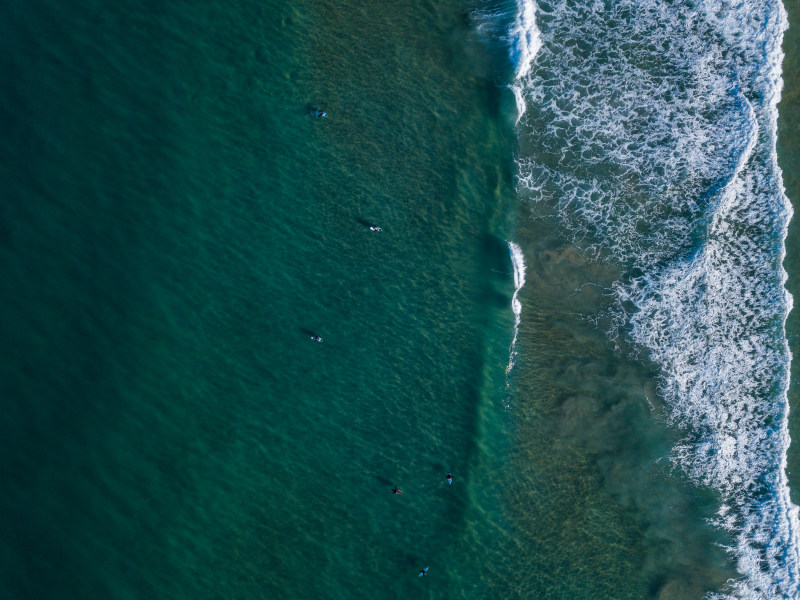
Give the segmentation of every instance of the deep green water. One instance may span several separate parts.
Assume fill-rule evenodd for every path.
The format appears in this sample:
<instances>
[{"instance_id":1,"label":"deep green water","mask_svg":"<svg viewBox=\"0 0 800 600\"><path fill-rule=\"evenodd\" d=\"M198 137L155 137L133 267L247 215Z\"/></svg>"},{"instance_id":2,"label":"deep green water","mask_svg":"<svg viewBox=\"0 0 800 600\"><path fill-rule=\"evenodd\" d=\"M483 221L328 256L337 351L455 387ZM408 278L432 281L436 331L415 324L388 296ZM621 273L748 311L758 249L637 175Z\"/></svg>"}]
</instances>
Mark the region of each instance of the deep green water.
<instances>
[{"instance_id":1,"label":"deep green water","mask_svg":"<svg viewBox=\"0 0 800 600\"><path fill-rule=\"evenodd\" d=\"M705 524L716 508L711 493L688 486L663 460L676 436L652 416L660 409L649 365L623 359L604 335L581 316L601 310L605 298L587 280L606 286L614 277L613 267L589 263L545 221L532 221L515 199L513 179L513 99L502 85L505 72L478 37L463 4L455 2L241 2L115 3L12 0L0 8L1 122L5 133L0 166L6 201L0 203L0 268L4 274L0 436L3 441L0 582L5 598L699 598L735 574L715 543L727 541ZM504 372L514 319L509 307L513 284L505 239L517 239L529 253L518 361L507 391ZM322 121L306 116L307 106L321 106L332 116ZM371 233L363 222L379 223L384 233Z\"/></svg>"},{"instance_id":2,"label":"deep green water","mask_svg":"<svg viewBox=\"0 0 800 600\"><path fill-rule=\"evenodd\" d=\"M458 4L307 3L101 3L15 2L2 8L3 78L10 83L0 106L6 141L1 162L7 201L2 204L3 334L2 378L3 499L1 580L6 598L194 598L431 597L445 593L485 596L491 583L483 571L502 491L489 477L502 472L505 424L503 367L510 335L510 264L502 232L511 195L510 131L499 114L499 94ZM307 104L323 105L332 118L322 121L306 116ZM365 219L383 225L382 235L368 231ZM395 482L406 491L401 498L388 493ZM428 565L432 575L421 582L416 571ZM309 341L310 331L324 336L323 345Z\"/></svg>"}]
</instances>

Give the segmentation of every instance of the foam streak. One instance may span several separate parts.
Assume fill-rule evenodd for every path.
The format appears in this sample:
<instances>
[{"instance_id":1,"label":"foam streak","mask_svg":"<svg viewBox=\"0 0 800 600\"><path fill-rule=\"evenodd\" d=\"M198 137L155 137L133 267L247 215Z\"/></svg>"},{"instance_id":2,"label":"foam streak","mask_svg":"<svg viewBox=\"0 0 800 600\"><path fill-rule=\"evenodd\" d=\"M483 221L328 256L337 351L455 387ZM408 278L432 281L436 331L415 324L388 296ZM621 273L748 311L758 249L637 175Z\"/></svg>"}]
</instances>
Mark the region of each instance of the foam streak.
<instances>
[{"instance_id":1,"label":"foam streak","mask_svg":"<svg viewBox=\"0 0 800 600\"><path fill-rule=\"evenodd\" d=\"M614 335L624 332L660 366L660 391L669 407L669 418L686 436L673 450L672 459L698 483L715 487L722 498L715 524L731 532L736 546L730 548L742 576L720 598L800 598L800 525L797 507L791 503L787 481L789 350L784 326L793 300L785 289L785 240L792 209L784 191L776 150L778 105L781 91L781 46L788 19L779 0L664 2L653 0L618 0L614 3L550 0L543 11L534 2L519 0L512 53L516 67L513 89L518 107L520 135L535 154L519 156L519 192L573 233L575 243L594 258L618 262L627 273L612 287L617 300Z\"/></svg>"},{"instance_id":2,"label":"foam streak","mask_svg":"<svg viewBox=\"0 0 800 600\"><path fill-rule=\"evenodd\" d=\"M518 297L519 292L525 284L525 265L523 253L519 245L509 241L508 245L514 271L514 280L515 290L512 299L512 307L515 317L514 334L509 353L509 361L506 370L507 377L515 364L516 350L515 350L521 319L522 305Z\"/></svg>"}]
</instances>

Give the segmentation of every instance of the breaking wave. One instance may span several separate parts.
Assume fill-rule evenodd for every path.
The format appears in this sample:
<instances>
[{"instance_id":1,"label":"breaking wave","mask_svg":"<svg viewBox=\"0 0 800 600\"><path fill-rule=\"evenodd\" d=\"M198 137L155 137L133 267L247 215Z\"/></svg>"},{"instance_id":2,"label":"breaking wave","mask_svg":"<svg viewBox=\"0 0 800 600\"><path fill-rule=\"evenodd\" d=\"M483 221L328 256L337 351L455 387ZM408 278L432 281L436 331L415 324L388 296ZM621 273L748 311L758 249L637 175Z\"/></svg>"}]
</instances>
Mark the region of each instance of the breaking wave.
<instances>
[{"instance_id":1,"label":"breaking wave","mask_svg":"<svg viewBox=\"0 0 800 600\"><path fill-rule=\"evenodd\" d=\"M525 265L523 253L519 245L513 242L507 242L514 271L514 280L515 290L512 299L512 307L515 317L514 333L509 352L509 361L506 370L506 375L508 375L514 366L516 354L516 345L521 318L522 306L521 302L518 298L519 292L525 283Z\"/></svg>"},{"instance_id":2,"label":"breaking wave","mask_svg":"<svg viewBox=\"0 0 800 600\"><path fill-rule=\"evenodd\" d=\"M788 18L779 0L690 1L620 0L613 2L574 0L519 0L510 32L520 139L519 192L565 224L582 250L599 260L613 260L623 265L626 275L614 284L616 334L628 335L661 368L660 389L668 406L668 419L684 434L672 457L696 482L715 487L722 497L715 524L731 533L736 545L730 549L742 578L729 584L726 598L800 598L800 528L797 508L790 501L784 463L789 442L787 395L790 359L784 324L793 302L785 288L784 243L792 209L785 195L776 156L777 106L781 91L781 45Z\"/></svg>"}]
</instances>

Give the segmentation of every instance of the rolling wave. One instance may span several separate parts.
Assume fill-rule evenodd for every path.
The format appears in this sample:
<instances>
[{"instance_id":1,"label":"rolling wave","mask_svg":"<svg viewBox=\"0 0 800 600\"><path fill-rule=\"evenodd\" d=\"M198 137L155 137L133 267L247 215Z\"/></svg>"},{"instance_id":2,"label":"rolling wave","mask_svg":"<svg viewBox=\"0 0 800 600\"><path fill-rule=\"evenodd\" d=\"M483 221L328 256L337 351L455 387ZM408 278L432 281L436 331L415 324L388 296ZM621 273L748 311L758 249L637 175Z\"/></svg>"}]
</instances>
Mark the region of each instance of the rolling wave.
<instances>
[{"instance_id":1,"label":"rolling wave","mask_svg":"<svg viewBox=\"0 0 800 600\"><path fill-rule=\"evenodd\" d=\"M508 245L514 271L514 280L515 290L512 299L512 307L515 317L514 333L509 352L509 361L506 370L506 375L508 376L515 364L516 350L516 345L521 319L522 305L518 297L519 292L525 284L525 265L523 252L518 244L508 241Z\"/></svg>"}]
</instances>

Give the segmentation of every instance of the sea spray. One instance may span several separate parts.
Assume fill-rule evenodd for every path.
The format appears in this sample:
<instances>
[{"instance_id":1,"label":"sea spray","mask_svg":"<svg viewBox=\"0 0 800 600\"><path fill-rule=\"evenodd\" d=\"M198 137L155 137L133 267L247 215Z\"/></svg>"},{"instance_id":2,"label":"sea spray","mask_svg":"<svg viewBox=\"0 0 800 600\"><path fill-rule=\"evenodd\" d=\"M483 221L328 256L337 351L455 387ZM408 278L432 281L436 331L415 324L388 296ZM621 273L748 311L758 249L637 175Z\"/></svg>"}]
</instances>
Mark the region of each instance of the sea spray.
<instances>
[{"instance_id":1,"label":"sea spray","mask_svg":"<svg viewBox=\"0 0 800 600\"><path fill-rule=\"evenodd\" d=\"M788 443L787 395L790 359L784 325L792 301L785 289L784 242L792 209L784 192L776 155L777 104L781 89L781 44L787 23L784 8L778 1L692 2L621 1L609 4L560 0L544 3L520 0L510 30L521 151L518 161L519 192L558 219L572 234L576 244L595 259L619 263L625 273L613 286L615 335L626 335L660 367L660 391L668 407L668 418L682 436L671 458L697 482L714 488L721 499L715 522L736 540L730 550L744 578L730 583L728 598L800 598L800 530L797 507L790 502L785 470Z\"/></svg>"}]
</instances>

